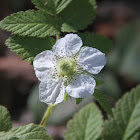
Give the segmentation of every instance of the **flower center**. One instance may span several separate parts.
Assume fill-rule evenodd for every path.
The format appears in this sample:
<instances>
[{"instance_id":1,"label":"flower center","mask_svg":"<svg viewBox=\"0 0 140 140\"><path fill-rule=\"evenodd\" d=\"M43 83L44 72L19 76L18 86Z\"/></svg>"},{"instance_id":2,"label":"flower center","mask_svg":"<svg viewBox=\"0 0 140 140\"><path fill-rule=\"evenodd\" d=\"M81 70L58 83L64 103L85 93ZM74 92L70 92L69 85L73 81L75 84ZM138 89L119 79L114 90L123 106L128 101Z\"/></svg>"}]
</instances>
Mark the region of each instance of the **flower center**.
<instances>
[{"instance_id":1,"label":"flower center","mask_svg":"<svg viewBox=\"0 0 140 140\"><path fill-rule=\"evenodd\" d=\"M75 67L75 64L74 59L70 58L62 58L58 60L57 63L56 67L59 74L59 75L64 76L69 76L73 75Z\"/></svg>"}]
</instances>

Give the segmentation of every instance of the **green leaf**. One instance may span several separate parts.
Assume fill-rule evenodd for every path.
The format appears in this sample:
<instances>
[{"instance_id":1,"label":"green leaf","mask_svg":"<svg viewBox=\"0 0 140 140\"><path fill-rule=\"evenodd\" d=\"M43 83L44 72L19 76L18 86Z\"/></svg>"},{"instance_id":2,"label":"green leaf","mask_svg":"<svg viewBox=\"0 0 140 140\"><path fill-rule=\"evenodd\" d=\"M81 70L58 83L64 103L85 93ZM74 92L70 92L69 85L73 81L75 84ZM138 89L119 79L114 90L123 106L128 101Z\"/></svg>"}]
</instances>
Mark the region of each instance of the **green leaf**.
<instances>
[{"instance_id":1,"label":"green leaf","mask_svg":"<svg viewBox=\"0 0 140 140\"><path fill-rule=\"evenodd\" d=\"M4 106L0 106L0 131L8 131L12 128L12 124L9 112L8 111Z\"/></svg>"},{"instance_id":2,"label":"green leaf","mask_svg":"<svg viewBox=\"0 0 140 140\"><path fill-rule=\"evenodd\" d=\"M0 27L8 31L12 31L14 33L12 34L17 34L21 36L26 36L37 37L41 38L50 35L50 36L58 34L60 29L59 28L60 25L59 24L57 20L54 20L54 18L47 14L42 11L29 10L25 12L22 11L17 13L15 13L10 16L9 16L0 22Z\"/></svg>"},{"instance_id":3,"label":"green leaf","mask_svg":"<svg viewBox=\"0 0 140 140\"><path fill-rule=\"evenodd\" d=\"M73 119L68 122L67 126L67 130L65 134L65 139L68 140L97 140L99 138L102 131L102 127L103 123L102 116L100 111L94 103L92 103L87 105L83 108L75 115Z\"/></svg>"},{"instance_id":4,"label":"green leaf","mask_svg":"<svg viewBox=\"0 0 140 140\"><path fill-rule=\"evenodd\" d=\"M44 38L40 38L24 37L15 36L11 38L10 38L5 42L8 47L14 52L18 55L24 60L31 63L33 62L35 56L43 51L48 50L46 49L51 49L55 42L55 40L54 39L49 37Z\"/></svg>"},{"instance_id":5,"label":"green leaf","mask_svg":"<svg viewBox=\"0 0 140 140\"><path fill-rule=\"evenodd\" d=\"M124 95L124 97L117 102L115 107L113 110L114 119L112 118L105 122L104 131L104 140L131 140L138 140L137 135L137 133L140 127L140 84L139 86L134 89L133 89L129 92Z\"/></svg>"},{"instance_id":6,"label":"green leaf","mask_svg":"<svg viewBox=\"0 0 140 140\"><path fill-rule=\"evenodd\" d=\"M72 0L32 0L32 1L36 6L36 8L43 10L48 13L48 14L56 16L54 15L58 14L65 9Z\"/></svg>"},{"instance_id":7,"label":"green leaf","mask_svg":"<svg viewBox=\"0 0 140 140\"><path fill-rule=\"evenodd\" d=\"M9 132L0 132L0 140L20 140L18 138L11 135L10 134Z\"/></svg>"},{"instance_id":8,"label":"green leaf","mask_svg":"<svg viewBox=\"0 0 140 140\"><path fill-rule=\"evenodd\" d=\"M105 83L101 80L97 79L94 77L95 81L96 81L96 85L97 87Z\"/></svg>"},{"instance_id":9,"label":"green leaf","mask_svg":"<svg viewBox=\"0 0 140 140\"><path fill-rule=\"evenodd\" d=\"M76 104L78 104L82 102L83 98L76 98L75 101L76 99Z\"/></svg>"},{"instance_id":10,"label":"green leaf","mask_svg":"<svg viewBox=\"0 0 140 140\"><path fill-rule=\"evenodd\" d=\"M109 115L113 116L112 110L110 105L105 95L106 94L103 94L100 90L96 89L95 90L93 96L94 96L97 101L98 101L101 106Z\"/></svg>"},{"instance_id":11,"label":"green leaf","mask_svg":"<svg viewBox=\"0 0 140 140\"><path fill-rule=\"evenodd\" d=\"M74 0L59 14L61 15L59 15L62 20L65 23L62 26L61 31L64 32L76 32L78 30L82 30L86 28L86 27L92 23L96 16L96 1L94 0Z\"/></svg>"},{"instance_id":12,"label":"green leaf","mask_svg":"<svg viewBox=\"0 0 140 140\"><path fill-rule=\"evenodd\" d=\"M45 128L42 127L38 125L33 124L29 124L29 125L18 127L13 130L12 130L8 132L0 132L0 140L17 140L15 139L23 140L27 140L31 139L36 140L52 140L52 138L50 138L50 137L46 135L46 131Z\"/></svg>"},{"instance_id":13,"label":"green leaf","mask_svg":"<svg viewBox=\"0 0 140 140\"><path fill-rule=\"evenodd\" d=\"M91 47L96 48L102 52L106 54L109 52L112 46L112 41L109 39L101 35L98 35L94 33L87 32L85 33L78 33L78 35L82 38L83 44L84 46L88 46Z\"/></svg>"}]
</instances>

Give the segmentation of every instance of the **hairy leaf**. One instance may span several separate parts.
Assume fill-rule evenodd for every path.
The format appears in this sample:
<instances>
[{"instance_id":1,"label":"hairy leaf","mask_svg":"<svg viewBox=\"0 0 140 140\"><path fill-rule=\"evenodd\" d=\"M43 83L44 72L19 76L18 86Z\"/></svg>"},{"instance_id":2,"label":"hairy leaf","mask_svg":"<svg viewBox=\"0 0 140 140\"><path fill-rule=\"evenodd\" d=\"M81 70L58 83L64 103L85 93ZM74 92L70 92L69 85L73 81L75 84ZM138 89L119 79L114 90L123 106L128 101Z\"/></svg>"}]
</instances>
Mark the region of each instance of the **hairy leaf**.
<instances>
[{"instance_id":1,"label":"hairy leaf","mask_svg":"<svg viewBox=\"0 0 140 140\"><path fill-rule=\"evenodd\" d=\"M103 94L100 90L96 89L95 90L93 96L94 96L97 101L98 101L101 106L109 115L113 116L112 110L110 105L105 95L106 94Z\"/></svg>"},{"instance_id":2,"label":"hairy leaf","mask_svg":"<svg viewBox=\"0 0 140 140\"><path fill-rule=\"evenodd\" d=\"M88 25L92 23L96 15L96 1L94 0L74 0L59 14L61 15L59 15L62 20L64 24L63 24L61 29L63 33L64 32L76 32L77 30L81 30L85 29Z\"/></svg>"},{"instance_id":3,"label":"hairy leaf","mask_svg":"<svg viewBox=\"0 0 140 140\"><path fill-rule=\"evenodd\" d=\"M8 131L12 128L12 124L9 112L8 111L4 106L0 106L0 131Z\"/></svg>"},{"instance_id":4,"label":"hairy leaf","mask_svg":"<svg viewBox=\"0 0 140 140\"><path fill-rule=\"evenodd\" d=\"M0 140L17 140L15 139L24 140L32 140L30 139L35 140L52 140L52 138L50 138L50 137L46 135L46 131L45 128L42 127L38 125L33 124L29 124L29 125L18 127L13 130L12 130L8 132L0 132Z\"/></svg>"},{"instance_id":5,"label":"hairy leaf","mask_svg":"<svg viewBox=\"0 0 140 140\"><path fill-rule=\"evenodd\" d=\"M54 15L54 16L58 14L65 9L72 0L32 0L32 1L36 6L36 8L46 11L48 14L53 15Z\"/></svg>"},{"instance_id":6,"label":"hairy leaf","mask_svg":"<svg viewBox=\"0 0 140 140\"><path fill-rule=\"evenodd\" d=\"M76 114L72 120L70 120L67 126L67 130L65 134L65 139L68 140L97 140L99 137L101 133L102 129L103 122L101 113L100 111L94 103L92 103L87 105L83 108Z\"/></svg>"},{"instance_id":7,"label":"hairy leaf","mask_svg":"<svg viewBox=\"0 0 140 140\"><path fill-rule=\"evenodd\" d=\"M31 63L33 62L35 56L39 53L48 49L51 49L55 42L55 40L54 39L49 37L44 38L40 38L24 37L15 36L11 38L10 37L7 41L6 39L6 45L14 52L18 54L16 55L18 55L24 60Z\"/></svg>"},{"instance_id":8,"label":"hairy leaf","mask_svg":"<svg viewBox=\"0 0 140 140\"><path fill-rule=\"evenodd\" d=\"M112 46L112 41L109 39L101 35L98 35L94 33L87 32L85 33L78 33L78 35L82 38L83 42L83 45L86 46L92 47L97 49L106 54L109 52Z\"/></svg>"},{"instance_id":9,"label":"hairy leaf","mask_svg":"<svg viewBox=\"0 0 140 140\"><path fill-rule=\"evenodd\" d=\"M125 94L123 98L119 100L116 104L116 107L113 109L114 119L112 118L105 122L104 131L104 140L138 140L138 136L137 133L140 127L140 84L139 86L132 90L128 93Z\"/></svg>"},{"instance_id":10,"label":"hairy leaf","mask_svg":"<svg viewBox=\"0 0 140 140\"><path fill-rule=\"evenodd\" d=\"M42 11L29 10L25 12L22 11L17 13L15 13L10 16L9 16L0 22L0 27L8 31L12 31L14 33L12 34L17 34L21 36L25 36L38 37L40 38L45 37L49 35L54 35L58 34L59 30L60 30L59 27L60 26L58 22L58 20L54 20L53 17L52 17L46 13L45 13Z\"/></svg>"}]
</instances>

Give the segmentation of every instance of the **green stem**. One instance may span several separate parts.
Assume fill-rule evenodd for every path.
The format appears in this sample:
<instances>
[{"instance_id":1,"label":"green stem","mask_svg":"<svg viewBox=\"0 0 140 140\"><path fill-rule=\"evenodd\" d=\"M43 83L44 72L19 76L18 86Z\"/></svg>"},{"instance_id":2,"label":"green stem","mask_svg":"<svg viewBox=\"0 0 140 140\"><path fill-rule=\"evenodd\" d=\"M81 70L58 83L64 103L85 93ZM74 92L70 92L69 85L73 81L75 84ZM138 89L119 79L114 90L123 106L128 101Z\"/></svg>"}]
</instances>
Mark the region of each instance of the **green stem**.
<instances>
[{"instance_id":1,"label":"green stem","mask_svg":"<svg viewBox=\"0 0 140 140\"><path fill-rule=\"evenodd\" d=\"M48 118L50 115L52 111L52 109L56 106L52 105L49 105L45 113L44 114L44 115L41 121L40 125L45 127L46 125L46 121L47 123Z\"/></svg>"}]
</instances>

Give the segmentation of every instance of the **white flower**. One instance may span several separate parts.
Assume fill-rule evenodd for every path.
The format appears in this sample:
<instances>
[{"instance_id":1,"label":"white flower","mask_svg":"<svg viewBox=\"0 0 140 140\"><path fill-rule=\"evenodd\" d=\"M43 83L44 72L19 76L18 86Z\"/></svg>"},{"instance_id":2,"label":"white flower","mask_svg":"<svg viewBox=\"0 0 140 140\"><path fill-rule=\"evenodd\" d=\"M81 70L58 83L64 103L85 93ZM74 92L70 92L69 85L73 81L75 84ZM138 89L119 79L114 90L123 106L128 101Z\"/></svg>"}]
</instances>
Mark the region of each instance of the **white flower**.
<instances>
[{"instance_id":1,"label":"white flower","mask_svg":"<svg viewBox=\"0 0 140 140\"><path fill-rule=\"evenodd\" d=\"M57 104L63 101L64 99L65 92L66 92L71 96L75 98L85 98L85 97L93 94L95 89L96 83L92 75L93 74L98 74L104 66L105 66L106 62L105 54L94 48L88 47L82 47L83 44L81 38L76 34L67 34L66 36L58 40L54 46L53 45L52 51L48 50L44 51L36 56L33 63L34 69L37 77L41 82L39 86L39 93L40 101L44 102L48 104Z\"/></svg>"}]
</instances>

